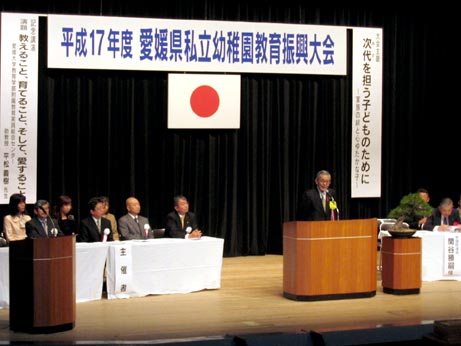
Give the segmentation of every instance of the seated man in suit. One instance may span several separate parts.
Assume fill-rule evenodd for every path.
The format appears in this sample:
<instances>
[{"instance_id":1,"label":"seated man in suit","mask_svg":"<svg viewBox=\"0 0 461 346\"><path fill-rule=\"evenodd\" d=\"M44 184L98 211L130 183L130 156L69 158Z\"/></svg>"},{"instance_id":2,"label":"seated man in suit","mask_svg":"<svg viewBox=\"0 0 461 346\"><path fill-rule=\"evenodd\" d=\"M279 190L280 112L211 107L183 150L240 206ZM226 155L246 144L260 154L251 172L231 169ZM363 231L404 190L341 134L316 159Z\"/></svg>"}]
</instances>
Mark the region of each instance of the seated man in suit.
<instances>
[{"instance_id":1,"label":"seated man in suit","mask_svg":"<svg viewBox=\"0 0 461 346\"><path fill-rule=\"evenodd\" d=\"M450 229L450 226L457 225L461 225L461 220L458 212L454 208L453 201L449 198L443 198L439 204L438 208L435 208L432 214L424 225L424 230L429 230L446 231Z\"/></svg>"},{"instance_id":2,"label":"seated man in suit","mask_svg":"<svg viewBox=\"0 0 461 346\"><path fill-rule=\"evenodd\" d=\"M143 216L139 215L141 208L139 201L134 197L129 197L126 201L127 214L119 218L118 223L118 229L121 235L121 239L123 240L140 239L153 238L153 234L151 231L148 218Z\"/></svg>"},{"instance_id":3,"label":"seated man in suit","mask_svg":"<svg viewBox=\"0 0 461 346\"><path fill-rule=\"evenodd\" d=\"M82 242L92 242L109 241L113 241L113 239L110 221L102 216L104 215L105 211L104 200L100 197L94 197L89 200L88 204L90 216L81 220L79 232L78 236L77 241Z\"/></svg>"},{"instance_id":4,"label":"seated man in suit","mask_svg":"<svg viewBox=\"0 0 461 346\"><path fill-rule=\"evenodd\" d=\"M59 227L58 221L54 219L49 216L49 212L50 206L49 202L45 200L37 200L34 206L34 217L25 224L26 229L26 233L29 238L49 238L59 236L64 236L64 234Z\"/></svg>"},{"instance_id":5,"label":"seated man in suit","mask_svg":"<svg viewBox=\"0 0 461 346\"><path fill-rule=\"evenodd\" d=\"M428 204L430 203L430 196L428 190L423 188L419 188L417 191L422 200ZM423 229L428 217L426 216L419 218L419 220L417 220L417 224L410 224L410 228L419 229ZM412 227L415 226L417 227Z\"/></svg>"},{"instance_id":6,"label":"seated man in suit","mask_svg":"<svg viewBox=\"0 0 461 346\"><path fill-rule=\"evenodd\" d=\"M174 210L167 215L166 220L165 233L166 237L177 238L199 238L202 236L202 232L198 228L197 219L195 214L189 211L189 205L188 201L186 197L182 195L174 196Z\"/></svg>"},{"instance_id":7,"label":"seated man in suit","mask_svg":"<svg viewBox=\"0 0 461 346\"><path fill-rule=\"evenodd\" d=\"M111 222L111 227L113 240L116 241L120 240L119 232L117 226L117 222L116 218L114 214L110 213L109 208L110 210L110 204L109 197L105 196L99 196L102 200L104 205L105 211L102 217L106 218L107 219Z\"/></svg>"}]
</instances>

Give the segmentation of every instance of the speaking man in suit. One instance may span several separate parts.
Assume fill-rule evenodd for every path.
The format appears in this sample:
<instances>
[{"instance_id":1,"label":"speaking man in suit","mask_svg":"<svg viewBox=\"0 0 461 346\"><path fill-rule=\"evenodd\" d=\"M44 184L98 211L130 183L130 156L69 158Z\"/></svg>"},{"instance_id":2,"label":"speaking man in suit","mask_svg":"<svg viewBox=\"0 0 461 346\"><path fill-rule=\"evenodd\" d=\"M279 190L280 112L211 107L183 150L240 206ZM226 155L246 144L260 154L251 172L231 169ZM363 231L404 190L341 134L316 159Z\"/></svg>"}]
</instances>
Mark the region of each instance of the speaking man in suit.
<instances>
[{"instance_id":1,"label":"speaking man in suit","mask_svg":"<svg viewBox=\"0 0 461 346\"><path fill-rule=\"evenodd\" d=\"M48 201L44 200L37 200L34 206L34 217L25 224L26 229L26 233L29 238L49 238L59 236L64 236L64 234L59 227L58 221L52 218L49 214L50 205Z\"/></svg>"},{"instance_id":2,"label":"speaking man in suit","mask_svg":"<svg viewBox=\"0 0 461 346\"><path fill-rule=\"evenodd\" d=\"M103 216L105 212L104 199L100 197L94 197L89 200L88 205L90 216L87 217L81 220L77 241L82 242L88 242L113 241L113 239L110 221L102 216Z\"/></svg>"},{"instance_id":3,"label":"speaking man in suit","mask_svg":"<svg viewBox=\"0 0 461 346\"><path fill-rule=\"evenodd\" d=\"M126 214L118 219L118 229L121 235L122 240L141 239L153 238L153 234L150 227L148 218L140 215L141 207L139 202L137 198L133 197L129 197L126 201L127 214Z\"/></svg>"},{"instance_id":4,"label":"speaking man in suit","mask_svg":"<svg viewBox=\"0 0 461 346\"><path fill-rule=\"evenodd\" d=\"M321 170L316 174L315 183L315 187L307 190L303 193L301 203L297 215L297 220L302 221L338 220L339 213L336 202L336 194L334 189L330 189L331 179L331 174L325 170Z\"/></svg>"},{"instance_id":5,"label":"speaking man in suit","mask_svg":"<svg viewBox=\"0 0 461 346\"><path fill-rule=\"evenodd\" d=\"M186 197L182 195L174 196L174 210L167 215L166 220L165 233L166 237L177 238L199 238L202 236L202 232L198 229L198 225L197 220L195 213L189 211L189 205L188 201Z\"/></svg>"}]
</instances>

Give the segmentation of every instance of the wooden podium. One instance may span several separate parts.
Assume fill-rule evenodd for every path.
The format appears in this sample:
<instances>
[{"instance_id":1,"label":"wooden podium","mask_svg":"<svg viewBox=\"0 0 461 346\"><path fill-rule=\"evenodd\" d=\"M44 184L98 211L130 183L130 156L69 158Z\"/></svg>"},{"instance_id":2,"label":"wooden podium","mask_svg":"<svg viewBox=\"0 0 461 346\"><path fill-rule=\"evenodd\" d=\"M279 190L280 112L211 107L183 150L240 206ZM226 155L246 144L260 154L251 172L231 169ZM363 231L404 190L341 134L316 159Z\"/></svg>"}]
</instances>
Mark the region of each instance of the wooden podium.
<instances>
[{"instance_id":1,"label":"wooden podium","mask_svg":"<svg viewBox=\"0 0 461 346\"><path fill-rule=\"evenodd\" d=\"M416 294L420 293L422 278L422 259L421 255L422 241L420 237L413 237L401 239L390 237L383 237L381 250L382 260L382 280L383 292L397 295L410 294Z\"/></svg>"},{"instance_id":2,"label":"wooden podium","mask_svg":"<svg viewBox=\"0 0 461 346\"><path fill-rule=\"evenodd\" d=\"M64 237L28 239L10 243L9 256L10 290L10 329L16 332L39 333L49 333L73 329L76 317L75 259L75 236L62 236Z\"/></svg>"},{"instance_id":3,"label":"wooden podium","mask_svg":"<svg viewBox=\"0 0 461 346\"><path fill-rule=\"evenodd\" d=\"M365 219L329 221L296 221L283 223L283 293L286 298L301 301L359 298L375 296L377 287L377 219Z\"/></svg>"}]
</instances>

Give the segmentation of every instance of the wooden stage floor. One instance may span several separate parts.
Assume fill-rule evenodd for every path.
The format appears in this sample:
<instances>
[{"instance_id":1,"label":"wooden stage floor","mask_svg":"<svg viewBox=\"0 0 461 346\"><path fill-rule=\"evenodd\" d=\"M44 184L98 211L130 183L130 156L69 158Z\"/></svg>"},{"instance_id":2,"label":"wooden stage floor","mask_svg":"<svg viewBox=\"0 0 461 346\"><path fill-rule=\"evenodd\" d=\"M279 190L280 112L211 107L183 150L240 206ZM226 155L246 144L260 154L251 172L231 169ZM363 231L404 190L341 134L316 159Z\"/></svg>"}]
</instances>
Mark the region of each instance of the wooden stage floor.
<instances>
[{"instance_id":1,"label":"wooden stage floor","mask_svg":"<svg viewBox=\"0 0 461 346\"><path fill-rule=\"evenodd\" d=\"M9 328L9 309L0 310L0 345L18 345L17 341L29 341L54 343L85 344L102 342L158 344L184 340L212 340L231 335L245 335L271 333L302 333L313 330L344 330L362 328L372 328L385 325L407 325L431 323L436 320L461 319L461 281L447 281L423 282L420 294L398 296L383 293L379 273L377 295L369 298L306 302L293 301L283 297L283 257L279 255L223 258L221 289L196 292L188 294L158 295L132 299L102 300L77 304L77 316L75 329L69 331L50 334L29 334L12 332Z\"/></svg>"}]
</instances>

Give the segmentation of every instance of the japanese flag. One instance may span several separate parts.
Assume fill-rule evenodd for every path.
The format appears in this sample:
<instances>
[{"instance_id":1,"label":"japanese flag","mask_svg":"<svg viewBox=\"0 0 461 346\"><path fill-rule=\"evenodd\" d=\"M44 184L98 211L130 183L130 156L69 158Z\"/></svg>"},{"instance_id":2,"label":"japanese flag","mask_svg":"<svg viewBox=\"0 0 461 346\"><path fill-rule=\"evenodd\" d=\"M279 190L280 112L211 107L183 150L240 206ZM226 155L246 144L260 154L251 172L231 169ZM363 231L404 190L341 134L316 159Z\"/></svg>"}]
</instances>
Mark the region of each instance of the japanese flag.
<instances>
[{"instance_id":1,"label":"japanese flag","mask_svg":"<svg viewBox=\"0 0 461 346\"><path fill-rule=\"evenodd\" d=\"M189 74L169 74L168 83L168 128L221 128L234 129L240 127L240 96L241 80L240 75Z\"/></svg>"}]
</instances>

